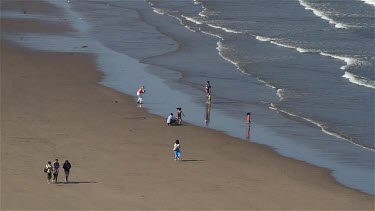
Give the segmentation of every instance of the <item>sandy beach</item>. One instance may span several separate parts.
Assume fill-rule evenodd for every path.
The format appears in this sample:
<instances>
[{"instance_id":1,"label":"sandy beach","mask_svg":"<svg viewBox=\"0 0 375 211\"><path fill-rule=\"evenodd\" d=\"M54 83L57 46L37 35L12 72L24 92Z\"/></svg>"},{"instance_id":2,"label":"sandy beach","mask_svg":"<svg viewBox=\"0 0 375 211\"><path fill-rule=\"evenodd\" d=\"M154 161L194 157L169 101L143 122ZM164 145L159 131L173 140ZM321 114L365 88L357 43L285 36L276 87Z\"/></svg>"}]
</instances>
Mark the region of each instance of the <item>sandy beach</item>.
<instances>
[{"instance_id":1,"label":"sandy beach","mask_svg":"<svg viewBox=\"0 0 375 211\"><path fill-rule=\"evenodd\" d=\"M293 210L374 210L374 196L369 195L343 186L336 182L328 170L310 165L304 162L282 157L267 147L231 137L220 132L187 124L180 126L167 126L164 118L149 113L144 109L138 108L134 97L128 96L98 84L102 77L101 72L96 68L94 55L73 53L44 52L27 49L5 40L3 36L7 33L42 32L47 33L62 33L74 30L68 25L52 25L47 21L33 21L33 23L1 18L1 210L197 210L260 210L264 209ZM47 184L46 177L43 168L47 161L53 161L57 157L61 165L67 159L72 163L72 167L69 185L63 183L63 171L60 172L58 184ZM45 2L8 1L1 4L2 10L39 11L46 13L59 11ZM182 161L174 161L172 149L176 138L181 141Z\"/></svg>"}]
</instances>

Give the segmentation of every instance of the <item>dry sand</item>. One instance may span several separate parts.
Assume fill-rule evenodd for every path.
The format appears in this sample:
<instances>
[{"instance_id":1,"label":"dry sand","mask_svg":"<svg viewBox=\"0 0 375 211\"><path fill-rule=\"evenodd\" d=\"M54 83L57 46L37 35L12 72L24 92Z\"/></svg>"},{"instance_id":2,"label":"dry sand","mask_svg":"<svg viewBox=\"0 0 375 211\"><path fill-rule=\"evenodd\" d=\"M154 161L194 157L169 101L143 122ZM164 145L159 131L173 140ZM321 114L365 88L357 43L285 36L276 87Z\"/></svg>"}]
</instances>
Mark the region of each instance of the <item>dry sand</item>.
<instances>
[{"instance_id":1,"label":"dry sand","mask_svg":"<svg viewBox=\"0 0 375 211\"><path fill-rule=\"evenodd\" d=\"M332 210L374 210L374 197L343 186L336 182L327 170L281 156L266 147L230 137L220 132L188 125L171 127L166 125L164 118L147 113L144 109L138 108L134 98L99 85L101 75L96 68L94 55L89 55L49 52L40 52L22 48L1 39L1 210L79 210L88 209L92 210L109 209L113 210L146 209L188 209L253 210L257 209ZM69 184L63 184L63 172L60 172L59 183L48 185L43 168L47 161L59 158L61 165L67 158L73 165ZM3 4L3 8L43 8L44 13L54 9L51 5L17 1ZM26 31L18 21L2 19L2 33ZM28 32L43 31L54 33L71 29L41 27L48 22L40 22L27 28ZM176 138L182 142L182 161L174 161L172 147Z\"/></svg>"}]
</instances>

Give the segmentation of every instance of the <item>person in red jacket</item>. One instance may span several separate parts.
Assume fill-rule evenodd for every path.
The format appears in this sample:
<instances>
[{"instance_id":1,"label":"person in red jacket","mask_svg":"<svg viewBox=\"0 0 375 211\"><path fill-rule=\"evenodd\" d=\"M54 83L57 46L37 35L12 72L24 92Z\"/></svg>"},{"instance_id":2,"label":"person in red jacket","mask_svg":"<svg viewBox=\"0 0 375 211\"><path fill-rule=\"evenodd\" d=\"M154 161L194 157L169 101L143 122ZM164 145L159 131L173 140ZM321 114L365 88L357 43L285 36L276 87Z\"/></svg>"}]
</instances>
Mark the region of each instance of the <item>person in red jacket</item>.
<instances>
[{"instance_id":1,"label":"person in red jacket","mask_svg":"<svg viewBox=\"0 0 375 211\"><path fill-rule=\"evenodd\" d=\"M146 87L142 86L138 89L137 94L138 97L137 102L139 104L143 104L143 101L142 94L146 92L145 89L145 88Z\"/></svg>"}]
</instances>

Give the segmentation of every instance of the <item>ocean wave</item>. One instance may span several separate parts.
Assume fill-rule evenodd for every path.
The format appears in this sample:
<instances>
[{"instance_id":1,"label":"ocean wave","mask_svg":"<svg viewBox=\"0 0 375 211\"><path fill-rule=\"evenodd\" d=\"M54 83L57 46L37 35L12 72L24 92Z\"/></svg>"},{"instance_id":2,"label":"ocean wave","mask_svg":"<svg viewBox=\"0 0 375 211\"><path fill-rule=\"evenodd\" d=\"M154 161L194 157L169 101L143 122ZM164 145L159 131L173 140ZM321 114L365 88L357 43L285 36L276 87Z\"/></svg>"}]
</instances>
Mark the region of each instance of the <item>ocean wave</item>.
<instances>
[{"instance_id":1,"label":"ocean wave","mask_svg":"<svg viewBox=\"0 0 375 211\"><path fill-rule=\"evenodd\" d=\"M287 48L291 49L295 49L297 51L301 53L318 53L324 56L326 56L340 60L345 62L347 64L339 68L343 70L349 69L347 68L349 67L358 64L362 63L361 62L354 58L336 55L332 54L317 50L311 49L307 49L290 45L284 44L279 41L277 41L274 39L266 37L259 36L255 36L256 39L263 42L269 42L276 45Z\"/></svg>"},{"instance_id":2,"label":"ocean wave","mask_svg":"<svg viewBox=\"0 0 375 211\"><path fill-rule=\"evenodd\" d=\"M198 15L202 17L207 17L205 13L207 12L207 8L206 8L202 6L203 10L201 12L200 11Z\"/></svg>"},{"instance_id":3,"label":"ocean wave","mask_svg":"<svg viewBox=\"0 0 375 211\"><path fill-rule=\"evenodd\" d=\"M182 15L181 16L187 20L199 25L203 24L203 22L201 22L193 18Z\"/></svg>"},{"instance_id":4,"label":"ocean wave","mask_svg":"<svg viewBox=\"0 0 375 211\"><path fill-rule=\"evenodd\" d=\"M273 39L269 38L260 36L255 36L256 39L263 42L271 41Z\"/></svg>"},{"instance_id":5,"label":"ocean wave","mask_svg":"<svg viewBox=\"0 0 375 211\"><path fill-rule=\"evenodd\" d=\"M375 82L363 77L355 75L355 74L350 73L346 71L345 70L345 74L341 77L348 79L351 82L358 85L364 86L370 88L375 89Z\"/></svg>"},{"instance_id":6,"label":"ocean wave","mask_svg":"<svg viewBox=\"0 0 375 211\"><path fill-rule=\"evenodd\" d=\"M231 63L237 67L237 69L241 70L240 69L238 63L235 62L230 59L222 54L222 52L226 49L228 48L224 47L221 41L219 41L218 40L217 45L216 49L218 50L220 56L225 60Z\"/></svg>"},{"instance_id":7,"label":"ocean wave","mask_svg":"<svg viewBox=\"0 0 375 211\"><path fill-rule=\"evenodd\" d=\"M181 25L188 29L189 31L194 32L198 32L187 25L184 24L181 18L171 15L167 15L174 18L175 18L179 21Z\"/></svg>"},{"instance_id":8,"label":"ocean wave","mask_svg":"<svg viewBox=\"0 0 375 211\"><path fill-rule=\"evenodd\" d=\"M365 3L370 5L375 6L375 0L359 0Z\"/></svg>"},{"instance_id":9,"label":"ocean wave","mask_svg":"<svg viewBox=\"0 0 375 211\"><path fill-rule=\"evenodd\" d=\"M258 40L264 42L269 42L276 45L287 48L292 49L294 49L301 53L316 53L317 51L315 50L307 49L284 44L281 43L276 41L276 39L274 39L266 37L259 36L253 35Z\"/></svg>"},{"instance_id":10,"label":"ocean wave","mask_svg":"<svg viewBox=\"0 0 375 211\"><path fill-rule=\"evenodd\" d=\"M211 24L206 24L209 26L213 28L220 29L226 32L231 33L240 34L244 32L241 32L230 29L224 27L218 26Z\"/></svg>"},{"instance_id":11,"label":"ocean wave","mask_svg":"<svg viewBox=\"0 0 375 211\"><path fill-rule=\"evenodd\" d=\"M325 127L320 123L314 121L305 117L300 116L286 111L278 108L272 103L271 102L269 108L272 110L286 114L294 117L299 118L312 124L320 128L322 132L323 132L331 136L341 139L359 147L363 148L368 150L375 151L375 149L370 148L354 142L349 138L341 134L331 131Z\"/></svg>"},{"instance_id":12,"label":"ocean wave","mask_svg":"<svg viewBox=\"0 0 375 211\"><path fill-rule=\"evenodd\" d=\"M221 41L219 41L218 40L217 45L216 49L218 50L220 56L225 60L231 63L232 64L239 70L244 74L246 75L250 75L250 74L245 72L245 71L240 68L239 63L236 62L223 55L222 51L223 53L223 51L228 48L224 47Z\"/></svg>"},{"instance_id":13,"label":"ocean wave","mask_svg":"<svg viewBox=\"0 0 375 211\"><path fill-rule=\"evenodd\" d=\"M277 89L275 88L277 87L273 86L267 82L258 78L257 79L257 80L263 83L267 86L273 89Z\"/></svg>"},{"instance_id":14,"label":"ocean wave","mask_svg":"<svg viewBox=\"0 0 375 211\"><path fill-rule=\"evenodd\" d=\"M299 0L299 3L307 10L311 10L314 14L322 19L326 20L331 24L332 24L337 28L342 28L347 29L351 26L341 23L337 22L325 15L324 12L321 11L312 7L307 3L303 0Z\"/></svg>"},{"instance_id":15,"label":"ocean wave","mask_svg":"<svg viewBox=\"0 0 375 211\"><path fill-rule=\"evenodd\" d=\"M330 57L344 61L347 64L344 66L340 67L340 69L345 70L350 66L361 63L357 60L353 58L349 57L341 56L327 53L323 52L320 52L321 55Z\"/></svg>"},{"instance_id":16,"label":"ocean wave","mask_svg":"<svg viewBox=\"0 0 375 211\"><path fill-rule=\"evenodd\" d=\"M242 69L240 68L239 63L236 62L223 55L223 53L222 52L227 49L229 48L225 47L224 46L220 40L218 43L217 41L217 45L216 49L218 50L220 56L225 60L231 63L232 64L239 70L244 74L246 75L250 75L250 74L246 72ZM285 99L285 94L283 89L278 89L277 90L276 94L279 96L280 100L280 101L284 99ZM267 82L258 78L257 79L258 81L273 89L276 89L276 88L277 87L273 86ZM204 33L206 32L201 31Z\"/></svg>"},{"instance_id":17,"label":"ocean wave","mask_svg":"<svg viewBox=\"0 0 375 211\"><path fill-rule=\"evenodd\" d=\"M152 7L153 11L154 12L161 15L165 15L165 14L164 10L154 7Z\"/></svg>"},{"instance_id":18,"label":"ocean wave","mask_svg":"<svg viewBox=\"0 0 375 211\"><path fill-rule=\"evenodd\" d=\"M196 0L194 0L194 4L202 4L202 3Z\"/></svg>"},{"instance_id":19,"label":"ocean wave","mask_svg":"<svg viewBox=\"0 0 375 211\"><path fill-rule=\"evenodd\" d=\"M214 34L201 30L200 30L202 33L212 36L219 38L222 40L223 40L223 37L222 37L218 35Z\"/></svg>"}]
</instances>

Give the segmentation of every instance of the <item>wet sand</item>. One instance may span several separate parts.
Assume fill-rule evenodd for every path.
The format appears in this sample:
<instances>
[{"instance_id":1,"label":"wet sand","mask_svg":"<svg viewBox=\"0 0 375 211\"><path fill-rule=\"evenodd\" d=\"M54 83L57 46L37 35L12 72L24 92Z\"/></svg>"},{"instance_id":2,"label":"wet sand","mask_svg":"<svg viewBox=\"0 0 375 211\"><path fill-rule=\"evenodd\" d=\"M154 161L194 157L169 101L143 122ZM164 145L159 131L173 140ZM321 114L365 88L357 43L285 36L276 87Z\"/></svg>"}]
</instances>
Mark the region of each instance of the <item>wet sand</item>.
<instances>
[{"instance_id":1,"label":"wet sand","mask_svg":"<svg viewBox=\"0 0 375 211\"><path fill-rule=\"evenodd\" d=\"M167 126L164 118L147 113L144 109L138 108L134 98L99 85L102 75L96 68L94 55L71 53L41 52L23 48L1 39L1 210L58 210L109 209L113 210L146 209L190 209L253 210L257 209L362 210L374 210L374 197L340 185L333 179L328 170L317 167L278 155L269 148L230 137L220 132L185 124L181 126ZM48 185L43 168L46 162L59 158L61 165L67 158L73 165L69 184L63 184L63 171L60 172L59 183ZM25 9L46 12L56 10L49 4L16 1L3 3L2 9ZM66 25L48 27L48 22L39 21L33 26L28 25L27 32L63 33L72 29ZM27 30L18 21L1 19L2 35L11 32L24 32ZM175 162L172 149L175 139L181 140L182 160Z\"/></svg>"}]
</instances>

